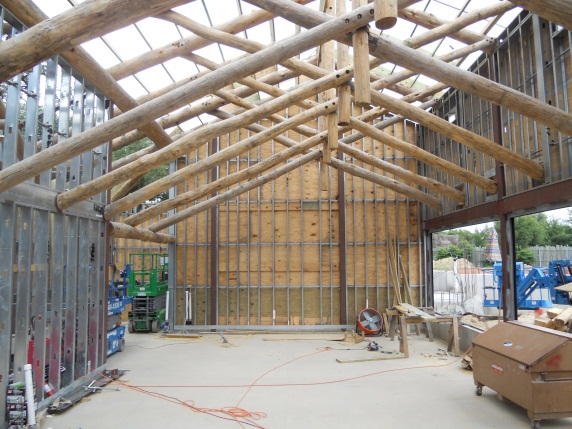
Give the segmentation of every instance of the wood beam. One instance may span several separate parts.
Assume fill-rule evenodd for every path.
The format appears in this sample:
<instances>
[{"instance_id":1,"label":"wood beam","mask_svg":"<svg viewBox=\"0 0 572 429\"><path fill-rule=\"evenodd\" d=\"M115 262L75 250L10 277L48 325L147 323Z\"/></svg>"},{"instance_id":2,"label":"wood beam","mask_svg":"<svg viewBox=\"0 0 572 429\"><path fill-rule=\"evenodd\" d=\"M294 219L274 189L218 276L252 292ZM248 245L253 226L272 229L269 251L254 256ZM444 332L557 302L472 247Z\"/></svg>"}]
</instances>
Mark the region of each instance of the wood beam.
<instances>
[{"instance_id":1,"label":"wood beam","mask_svg":"<svg viewBox=\"0 0 572 429\"><path fill-rule=\"evenodd\" d=\"M127 111L139 105L117 82L108 72L104 69L80 46L76 46L74 49L62 52L63 58L85 78L116 104L123 111ZM48 18L35 3L30 0L1 0L1 3L11 11L21 21L30 28L40 22L47 20ZM141 132L146 135L159 147L163 147L173 142L167 134L156 122L152 122L141 127Z\"/></svg>"},{"instance_id":2,"label":"wood beam","mask_svg":"<svg viewBox=\"0 0 572 429\"><path fill-rule=\"evenodd\" d=\"M492 194L496 193L496 186L495 182L456 165L424 150L412 144L402 141L379 130L374 127L351 117L351 125L365 135L370 137L395 149L399 150L412 157L462 179L467 182L486 190Z\"/></svg>"},{"instance_id":3,"label":"wood beam","mask_svg":"<svg viewBox=\"0 0 572 429\"><path fill-rule=\"evenodd\" d=\"M204 113L206 113L224 106L227 102L217 97L211 97L208 102L198 102L191 105L158 120L158 123L164 128L176 126L185 121ZM112 150L117 150L141 139L143 135L138 129L113 140ZM284 69L263 77L260 81L272 85L297 76L294 72ZM238 87L229 93L245 97L252 95L256 91L247 87ZM155 98L142 97L139 102L144 98L149 101ZM121 160L118 160L117 163L121 164Z\"/></svg>"},{"instance_id":4,"label":"wood beam","mask_svg":"<svg viewBox=\"0 0 572 429\"><path fill-rule=\"evenodd\" d=\"M447 37L454 33L467 27L474 23L490 17L500 15L514 8L516 6L508 1L501 1L490 6L472 11L422 34L412 37L407 40L406 46L415 49L428 43L428 41Z\"/></svg>"},{"instance_id":5,"label":"wood beam","mask_svg":"<svg viewBox=\"0 0 572 429\"><path fill-rule=\"evenodd\" d=\"M436 180L421 176L409 170L400 167L394 164L385 161L377 157L340 142L339 145L339 150L356 159L366 163L374 167L379 168L400 178L408 181L417 185L425 187L430 190L435 192L452 198L464 205L465 199L465 194L457 189L448 186Z\"/></svg>"},{"instance_id":6,"label":"wood beam","mask_svg":"<svg viewBox=\"0 0 572 429\"><path fill-rule=\"evenodd\" d=\"M246 169L234 173L220 179L213 183L206 184L191 191L183 193L139 212L126 218L124 223L134 226L140 224L153 217L177 208L183 205L189 204L214 192L217 192L225 188L239 183L243 181L249 181L273 167L318 145L321 141L325 140L324 133L320 138L310 138L292 147L285 149L269 158Z\"/></svg>"},{"instance_id":7,"label":"wood beam","mask_svg":"<svg viewBox=\"0 0 572 429\"><path fill-rule=\"evenodd\" d=\"M370 34L370 54L392 62L397 65L427 76L456 88L483 98L508 109L519 113L568 136L572 136L572 114L542 102L532 97L483 77L441 61L388 39ZM265 9L271 8L275 13L294 23L308 28L327 22L332 19L320 13L288 2L288 7L284 7L285 0L244 0ZM343 43L351 44L351 36L344 34L332 37Z\"/></svg>"},{"instance_id":8,"label":"wood beam","mask_svg":"<svg viewBox=\"0 0 572 429\"><path fill-rule=\"evenodd\" d=\"M236 187L207 200L152 224L149 228L152 231L160 231L212 207L220 204L251 190L261 186L310 162L318 159L322 156L320 151L315 150L310 153L295 159L280 167L271 172Z\"/></svg>"},{"instance_id":9,"label":"wood beam","mask_svg":"<svg viewBox=\"0 0 572 429\"><path fill-rule=\"evenodd\" d=\"M374 93L371 98L375 104L382 106L394 112L405 116L441 134L490 156L532 177L540 180L544 178L544 171L541 165L504 147L499 145L494 142L436 116L424 110L381 93Z\"/></svg>"},{"instance_id":10,"label":"wood beam","mask_svg":"<svg viewBox=\"0 0 572 429\"><path fill-rule=\"evenodd\" d=\"M201 37L194 36L190 36L174 43L171 43L143 54L135 58L123 62L108 69L112 76L119 80L143 70L177 57L181 57L194 52L213 43ZM219 31L236 34L270 20L275 17L273 13L263 10L259 10L239 17L213 28ZM292 0L302 4L308 3L314 0Z\"/></svg>"},{"instance_id":11,"label":"wood beam","mask_svg":"<svg viewBox=\"0 0 572 429\"><path fill-rule=\"evenodd\" d=\"M529 11L538 15L547 20L561 25L567 29L572 31L572 2L569 0L510 0L513 4L520 6Z\"/></svg>"},{"instance_id":12,"label":"wood beam","mask_svg":"<svg viewBox=\"0 0 572 429\"><path fill-rule=\"evenodd\" d=\"M124 167L114 170L103 176L77 188L60 195L58 201L59 206L61 209L84 199L87 192L94 195L98 193L96 189L107 189L135 168L139 171L148 171L171 160L172 153L177 154L188 153L191 149L201 146L204 142L217 136L251 124L267 116L273 112L281 110L295 102L306 98L310 95L347 81L351 78L350 67L315 81L310 81L296 88L289 93L279 98L270 101L265 104L232 117L228 120L216 123L212 123L207 127L201 127L186 135L174 143L171 147L143 157ZM327 103L301 113L310 116L318 109L322 109ZM278 126L288 127L288 123L284 122ZM277 141L281 136L273 136ZM336 101L330 102L333 107Z\"/></svg>"},{"instance_id":13,"label":"wood beam","mask_svg":"<svg viewBox=\"0 0 572 429\"><path fill-rule=\"evenodd\" d=\"M0 83L63 51L99 36L103 35L136 22L143 18L161 13L172 8L188 2L188 0L139 0L135 8L132 0L88 1L80 4L50 19L44 21L16 36L0 44Z\"/></svg>"},{"instance_id":14,"label":"wood beam","mask_svg":"<svg viewBox=\"0 0 572 429\"><path fill-rule=\"evenodd\" d=\"M139 240L146 242L153 242L162 244L175 243L176 241L175 236L166 234L157 233L148 229L138 228L116 222L110 222L110 235L117 238L123 238Z\"/></svg>"},{"instance_id":15,"label":"wood beam","mask_svg":"<svg viewBox=\"0 0 572 429\"><path fill-rule=\"evenodd\" d=\"M411 9L407 8L399 11L399 17L426 28L431 29L441 26L446 25L448 22L432 14L423 11L419 9ZM456 32L449 34L448 37L469 45L485 41L493 41L492 37L477 33L474 32L465 28ZM483 50L490 55L494 50L495 43L491 44L493 45Z\"/></svg>"},{"instance_id":16,"label":"wood beam","mask_svg":"<svg viewBox=\"0 0 572 429\"><path fill-rule=\"evenodd\" d=\"M381 186L385 187L410 198L414 200L425 204L440 211L442 210L440 200L422 191L397 181L378 174L352 164L340 161L335 157L331 162L332 167L361 178Z\"/></svg>"},{"instance_id":17,"label":"wood beam","mask_svg":"<svg viewBox=\"0 0 572 429\"><path fill-rule=\"evenodd\" d=\"M152 183L121 199L106 206L104 212L105 219L110 219L122 212L174 186L187 180L192 176L208 170L227 160L237 156L258 146L287 130L297 125L311 120L335 110L337 102L326 102L314 108L302 112L295 116L260 133L232 145L198 162L188 166ZM218 123L231 122L244 115L240 115L229 120ZM211 127L205 127L206 131L212 133ZM204 138L196 140L201 143L208 139ZM245 113L253 112L257 109L253 109Z\"/></svg>"},{"instance_id":18,"label":"wood beam","mask_svg":"<svg viewBox=\"0 0 572 429\"><path fill-rule=\"evenodd\" d=\"M9 167L0 172L0 192L26 180L45 170L97 146L104 142L161 116L166 113L208 94L214 90L234 82L237 78L241 78L291 57L329 39L335 34L350 32L368 22L373 16L370 12L371 8L366 6L338 18L334 18L327 23L278 42L274 45L235 63L225 66L174 91L142 105L91 129ZM347 76L351 76L350 70L346 69ZM342 71L336 74L341 77ZM336 83L343 83L343 79Z\"/></svg>"}]
</instances>

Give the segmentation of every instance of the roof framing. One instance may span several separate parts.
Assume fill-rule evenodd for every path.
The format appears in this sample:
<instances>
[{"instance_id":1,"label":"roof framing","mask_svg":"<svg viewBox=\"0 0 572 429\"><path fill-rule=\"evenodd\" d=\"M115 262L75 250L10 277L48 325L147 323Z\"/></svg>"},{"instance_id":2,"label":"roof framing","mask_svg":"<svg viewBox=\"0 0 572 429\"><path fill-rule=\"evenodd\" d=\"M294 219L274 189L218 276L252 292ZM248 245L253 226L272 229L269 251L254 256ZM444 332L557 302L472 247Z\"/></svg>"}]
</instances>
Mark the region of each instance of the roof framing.
<instances>
[{"instance_id":1,"label":"roof framing","mask_svg":"<svg viewBox=\"0 0 572 429\"><path fill-rule=\"evenodd\" d=\"M101 5L90 2L80 3L50 19L30 0L0 0L0 4L11 10L30 29L0 44L0 80L4 81L57 53L115 103L114 118L39 152L5 168L0 171L0 193L113 138L114 151L147 136L155 145L113 163L108 173L58 195L57 204L59 211L115 187L111 202L104 209L104 217L109 220L160 193L272 139L287 148L256 165L187 192L127 218L124 227L114 226L115 233L154 241L168 239L154 233L315 160L387 188L441 211L443 198L449 198L462 207L464 192L356 149L350 145L365 136L404 152L419 162L445 171L494 195L497 191L496 181L449 162L382 131L397 121L410 120L509 166L534 180L543 181L544 169L538 162L426 111L439 102L438 95L451 86L475 95L567 135L572 135L571 113L501 84L466 71L459 66L474 52L492 53L498 46L497 40L485 33L518 4L568 28L572 12L569 1L503 1L465 12L470 1L463 2L456 17L448 21L415 7L418 0L397 1L399 19L428 29L402 39L366 27L375 17L374 2L344 12L346 0L322 0L319 7L332 13L322 13L311 6L312 0L242 0L260 9L210 28L173 9L189 0L155 0L133 12L129 0L114 0ZM181 35L183 30L193 34L154 50L146 35L137 27L151 50L105 70L80 44L95 37L100 37L150 16L174 24ZM144 173L175 160L212 139L244 127L255 133L223 150L132 193L127 193ZM179 81L166 81L163 88L136 99L118 82L159 64L172 77L164 63L179 57L203 69ZM336 150L398 177L394 180L330 156ZM337 115L360 99L363 87L368 108L361 114L340 122ZM270 45L246 38L246 31L267 22L272 32ZM169 129L206 113L217 118L198 128L170 133ZM295 25L299 30L289 38L279 39L274 19L278 16ZM143 231L133 228L151 218L175 210L181 210ZM218 63L196 51L216 45L224 62ZM465 45L436 57L438 48L448 38ZM227 192L183 210L183 206L233 185ZM222 45L244 52L240 57L225 60ZM359 61L357 40L352 34L361 34L367 51ZM347 49L336 54L333 42L355 49L355 66ZM306 137L303 142L294 142L284 133L292 129ZM287 119L279 113L295 105L302 111ZM281 81L297 78L299 85L289 88L279 87ZM319 54L303 61L297 56L314 49ZM467 27L485 21L483 34ZM437 81L435 85L422 84L422 75ZM209 1L201 1L210 23ZM271 126L261 126L261 120L270 120ZM310 124L319 117L318 129ZM242 11L242 2L237 0L237 10ZM335 17L336 5L343 15ZM257 100L246 99L256 93Z\"/></svg>"}]
</instances>

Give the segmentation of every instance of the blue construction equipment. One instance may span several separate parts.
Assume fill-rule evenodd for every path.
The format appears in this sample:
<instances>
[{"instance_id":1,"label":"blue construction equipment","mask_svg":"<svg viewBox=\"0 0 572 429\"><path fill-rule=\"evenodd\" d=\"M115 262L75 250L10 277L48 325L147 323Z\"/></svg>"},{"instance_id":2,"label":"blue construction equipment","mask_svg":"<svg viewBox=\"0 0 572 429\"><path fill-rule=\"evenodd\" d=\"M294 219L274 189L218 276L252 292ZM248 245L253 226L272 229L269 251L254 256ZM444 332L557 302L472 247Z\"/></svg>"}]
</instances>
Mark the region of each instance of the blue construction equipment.
<instances>
[{"instance_id":1,"label":"blue construction equipment","mask_svg":"<svg viewBox=\"0 0 572 429\"><path fill-rule=\"evenodd\" d=\"M121 313L126 309L126 305L132 303L133 298L127 295L129 276L131 269L130 265L126 264L124 269L119 272L119 279L116 280L117 269L114 265L113 271L109 285L108 308L107 339L107 356L119 351L123 351L125 347L125 327L121 325Z\"/></svg>"},{"instance_id":2,"label":"blue construction equipment","mask_svg":"<svg viewBox=\"0 0 572 429\"><path fill-rule=\"evenodd\" d=\"M570 260L555 260L549 262L549 267L532 267L526 272L523 262L516 262L516 279L517 307L520 309L533 309L542 307L547 308L553 307L553 304L561 304L568 305L572 304L572 299L569 293L556 288L572 282L572 264ZM502 286L502 263L498 262L494 264L493 275L493 286L484 287L484 307L500 307L500 293Z\"/></svg>"}]
</instances>

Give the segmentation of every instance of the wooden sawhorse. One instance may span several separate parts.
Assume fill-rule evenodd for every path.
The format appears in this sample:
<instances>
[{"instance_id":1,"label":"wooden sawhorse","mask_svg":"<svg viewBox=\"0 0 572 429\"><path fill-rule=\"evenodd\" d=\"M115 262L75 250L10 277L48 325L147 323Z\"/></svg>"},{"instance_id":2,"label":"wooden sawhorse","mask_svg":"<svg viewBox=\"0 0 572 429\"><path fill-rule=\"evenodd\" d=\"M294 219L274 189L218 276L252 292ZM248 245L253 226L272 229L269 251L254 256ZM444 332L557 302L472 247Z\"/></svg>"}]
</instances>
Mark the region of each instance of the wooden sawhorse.
<instances>
[{"instance_id":1,"label":"wooden sawhorse","mask_svg":"<svg viewBox=\"0 0 572 429\"><path fill-rule=\"evenodd\" d=\"M389 336L393 342L396 331L398 331L398 338L400 342L400 350L407 358L409 355L407 335L408 331L407 324L425 324L426 328L426 336L430 341L434 341L433 335L431 327L431 323L450 324L447 348L448 353L454 351L454 356L460 356L458 328L458 319L456 315L450 316L433 316L430 318L418 316L407 316L394 309L388 309L386 312L389 322Z\"/></svg>"}]
</instances>

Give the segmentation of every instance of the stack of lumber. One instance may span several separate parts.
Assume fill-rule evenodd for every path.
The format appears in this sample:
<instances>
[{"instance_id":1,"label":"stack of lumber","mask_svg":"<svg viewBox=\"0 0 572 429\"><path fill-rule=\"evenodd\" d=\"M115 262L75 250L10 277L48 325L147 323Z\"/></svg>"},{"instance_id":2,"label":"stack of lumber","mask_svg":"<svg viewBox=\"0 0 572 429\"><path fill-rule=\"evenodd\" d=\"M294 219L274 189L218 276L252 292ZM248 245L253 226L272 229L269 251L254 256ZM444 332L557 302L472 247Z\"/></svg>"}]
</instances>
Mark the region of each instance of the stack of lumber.
<instances>
[{"instance_id":1,"label":"stack of lumber","mask_svg":"<svg viewBox=\"0 0 572 429\"><path fill-rule=\"evenodd\" d=\"M547 309L545 314L544 314L535 318L534 324L540 326L565 332L569 332L572 328L572 307L561 309L563 308L555 308Z\"/></svg>"}]
</instances>

